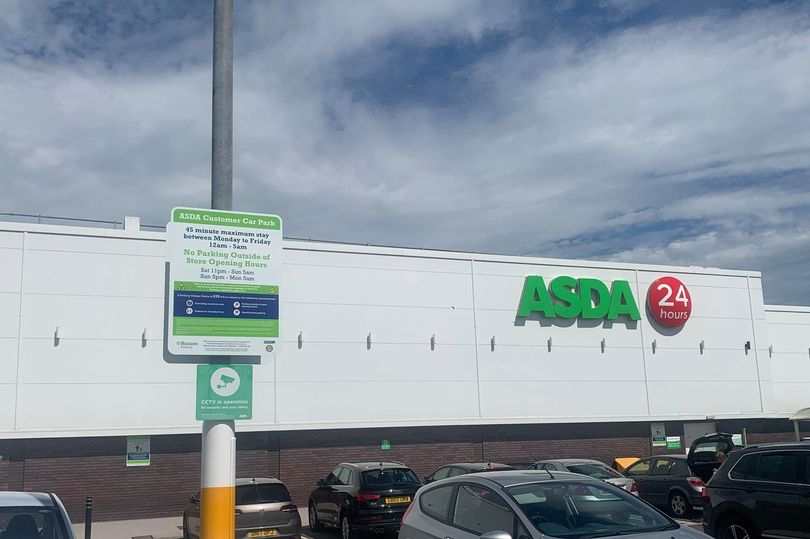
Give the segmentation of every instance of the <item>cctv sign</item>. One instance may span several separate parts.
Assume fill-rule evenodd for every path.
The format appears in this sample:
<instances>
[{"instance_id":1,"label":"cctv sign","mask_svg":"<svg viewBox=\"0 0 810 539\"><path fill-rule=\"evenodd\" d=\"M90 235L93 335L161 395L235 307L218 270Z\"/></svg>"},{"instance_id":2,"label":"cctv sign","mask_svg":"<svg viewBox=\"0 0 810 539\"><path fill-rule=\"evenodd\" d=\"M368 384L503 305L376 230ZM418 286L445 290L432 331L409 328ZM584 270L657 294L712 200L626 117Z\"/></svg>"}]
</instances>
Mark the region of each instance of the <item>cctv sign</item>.
<instances>
[{"instance_id":1,"label":"cctv sign","mask_svg":"<svg viewBox=\"0 0 810 539\"><path fill-rule=\"evenodd\" d=\"M670 276L665 276L654 281L650 286L648 293L648 310L653 319L666 328L675 328L682 327L690 317L692 309L692 300L688 288L677 278Z\"/></svg>"},{"instance_id":2,"label":"cctv sign","mask_svg":"<svg viewBox=\"0 0 810 539\"><path fill-rule=\"evenodd\" d=\"M244 420L252 418L252 388L253 376L252 365L224 364L197 365L196 406L196 420Z\"/></svg>"}]
</instances>

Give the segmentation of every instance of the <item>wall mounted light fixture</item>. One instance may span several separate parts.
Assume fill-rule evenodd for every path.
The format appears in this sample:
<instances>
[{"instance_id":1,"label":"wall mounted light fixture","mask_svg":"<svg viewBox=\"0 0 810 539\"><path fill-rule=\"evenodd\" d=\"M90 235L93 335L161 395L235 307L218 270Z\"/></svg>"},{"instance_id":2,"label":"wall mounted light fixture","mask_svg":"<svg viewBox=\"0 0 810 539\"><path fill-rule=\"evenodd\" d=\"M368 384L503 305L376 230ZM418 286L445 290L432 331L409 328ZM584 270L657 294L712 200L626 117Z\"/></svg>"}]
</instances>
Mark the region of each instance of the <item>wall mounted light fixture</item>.
<instances>
[{"instance_id":1,"label":"wall mounted light fixture","mask_svg":"<svg viewBox=\"0 0 810 539\"><path fill-rule=\"evenodd\" d=\"M773 345L770 345L769 348L769 357L772 357L773 355Z\"/></svg>"},{"instance_id":2,"label":"wall mounted light fixture","mask_svg":"<svg viewBox=\"0 0 810 539\"><path fill-rule=\"evenodd\" d=\"M368 333L366 341L367 349L367 350L371 350L372 338L372 334L370 333Z\"/></svg>"},{"instance_id":3,"label":"wall mounted light fixture","mask_svg":"<svg viewBox=\"0 0 810 539\"><path fill-rule=\"evenodd\" d=\"M297 343L298 349L302 349L303 345L303 334L300 330L297 339Z\"/></svg>"},{"instance_id":4,"label":"wall mounted light fixture","mask_svg":"<svg viewBox=\"0 0 810 539\"><path fill-rule=\"evenodd\" d=\"M601 351L604 355L605 352L606 344L606 339L604 338L602 338L601 343Z\"/></svg>"},{"instance_id":5,"label":"wall mounted light fixture","mask_svg":"<svg viewBox=\"0 0 810 539\"><path fill-rule=\"evenodd\" d=\"M547 341L547 347L549 352L551 352L552 346L552 339L550 336Z\"/></svg>"},{"instance_id":6,"label":"wall mounted light fixture","mask_svg":"<svg viewBox=\"0 0 810 539\"><path fill-rule=\"evenodd\" d=\"M700 351L701 356L704 352L705 346L704 340L701 340L699 345Z\"/></svg>"},{"instance_id":7,"label":"wall mounted light fixture","mask_svg":"<svg viewBox=\"0 0 810 539\"><path fill-rule=\"evenodd\" d=\"M148 329L144 328L141 337L141 344L142 348L146 348L148 340L147 334L147 330Z\"/></svg>"},{"instance_id":8,"label":"wall mounted light fixture","mask_svg":"<svg viewBox=\"0 0 810 539\"><path fill-rule=\"evenodd\" d=\"M744 349L747 356L748 353L751 349L751 343L750 341L746 341L744 345Z\"/></svg>"},{"instance_id":9,"label":"wall mounted light fixture","mask_svg":"<svg viewBox=\"0 0 810 539\"><path fill-rule=\"evenodd\" d=\"M60 328L57 326L55 329L53 343L54 341L54 347L59 346L60 342Z\"/></svg>"},{"instance_id":10,"label":"wall mounted light fixture","mask_svg":"<svg viewBox=\"0 0 810 539\"><path fill-rule=\"evenodd\" d=\"M490 343L491 351L494 351L495 347L495 337L494 334L491 338Z\"/></svg>"},{"instance_id":11,"label":"wall mounted light fixture","mask_svg":"<svg viewBox=\"0 0 810 539\"><path fill-rule=\"evenodd\" d=\"M652 353L655 354L656 352L657 345L657 341L655 338L652 342Z\"/></svg>"},{"instance_id":12,"label":"wall mounted light fixture","mask_svg":"<svg viewBox=\"0 0 810 539\"><path fill-rule=\"evenodd\" d=\"M430 342L431 351L433 351L435 350L436 342L436 338L434 333L431 337Z\"/></svg>"}]
</instances>

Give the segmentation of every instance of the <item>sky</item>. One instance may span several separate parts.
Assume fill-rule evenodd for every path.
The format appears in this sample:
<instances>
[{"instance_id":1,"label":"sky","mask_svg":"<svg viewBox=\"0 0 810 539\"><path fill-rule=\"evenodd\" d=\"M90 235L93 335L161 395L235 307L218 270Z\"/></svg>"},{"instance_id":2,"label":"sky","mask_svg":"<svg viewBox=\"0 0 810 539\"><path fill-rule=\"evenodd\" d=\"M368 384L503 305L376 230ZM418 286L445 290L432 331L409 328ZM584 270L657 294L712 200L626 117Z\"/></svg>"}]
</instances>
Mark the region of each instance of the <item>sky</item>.
<instances>
[{"instance_id":1,"label":"sky","mask_svg":"<svg viewBox=\"0 0 810 539\"><path fill-rule=\"evenodd\" d=\"M280 214L288 237L548 257L716 267L762 271L767 303L810 305L810 5L803 2L726 1L576 0L514 2L507 0L235 1L234 209ZM3 0L0 23L0 211L113 220L136 214L145 223L164 224L172 207L210 205L212 8L207 0L89 0L57 1Z\"/></svg>"}]
</instances>

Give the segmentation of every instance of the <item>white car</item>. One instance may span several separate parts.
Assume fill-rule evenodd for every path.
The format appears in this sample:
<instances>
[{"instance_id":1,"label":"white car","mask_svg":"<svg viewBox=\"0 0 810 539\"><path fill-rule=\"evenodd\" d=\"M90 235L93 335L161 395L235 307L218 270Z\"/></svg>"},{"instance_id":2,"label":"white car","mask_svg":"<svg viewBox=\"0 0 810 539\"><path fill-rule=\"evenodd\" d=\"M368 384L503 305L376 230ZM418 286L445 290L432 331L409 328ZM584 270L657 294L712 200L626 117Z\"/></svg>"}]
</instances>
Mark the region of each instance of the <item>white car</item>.
<instances>
[{"instance_id":1,"label":"white car","mask_svg":"<svg viewBox=\"0 0 810 539\"><path fill-rule=\"evenodd\" d=\"M74 535L69 517L62 503L55 494L26 492L0 492L0 538L27 539L77 539Z\"/></svg>"}]
</instances>

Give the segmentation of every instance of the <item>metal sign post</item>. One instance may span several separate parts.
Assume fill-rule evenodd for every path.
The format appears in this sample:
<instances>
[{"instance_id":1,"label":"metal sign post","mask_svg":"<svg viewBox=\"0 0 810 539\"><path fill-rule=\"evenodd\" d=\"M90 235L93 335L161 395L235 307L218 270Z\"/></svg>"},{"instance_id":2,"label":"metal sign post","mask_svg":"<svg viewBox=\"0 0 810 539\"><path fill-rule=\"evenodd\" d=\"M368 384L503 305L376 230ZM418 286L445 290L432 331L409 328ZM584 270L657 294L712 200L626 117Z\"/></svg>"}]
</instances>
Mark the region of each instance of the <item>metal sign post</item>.
<instances>
[{"instance_id":1,"label":"metal sign post","mask_svg":"<svg viewBox=\"0 0 810 539\"><path fill-rule=\"evenodd\" d=\"M211 209L179 207L173 209L167 228L167 252L164 325L164 359L170 363L197 363L196 418L203 421L202 430L200 539L222 539L235 536L235 461L236 453L235 420L252 419L253 363L276 356L279 343L279 286L282 251L282 224L279 216L232 211L233 0L214 0L214 46L213 61Z\"/></svg>"},{"instance_id":2,"label":"metal sign post","mask_svg":"<svg viewBox=\"0 0 810 539\"><path fill-rule=\"evenodd\" d=\"M212 109L212 169L211 202L212 209L232 210L233 179L232 175L233 93L233 0L214 0L214 31ZM201 490L201 539L218 539L235 537L235 457L236 451L235 424L233 420L208 420L203 422Z\"/></svg>"}]
</instances>

